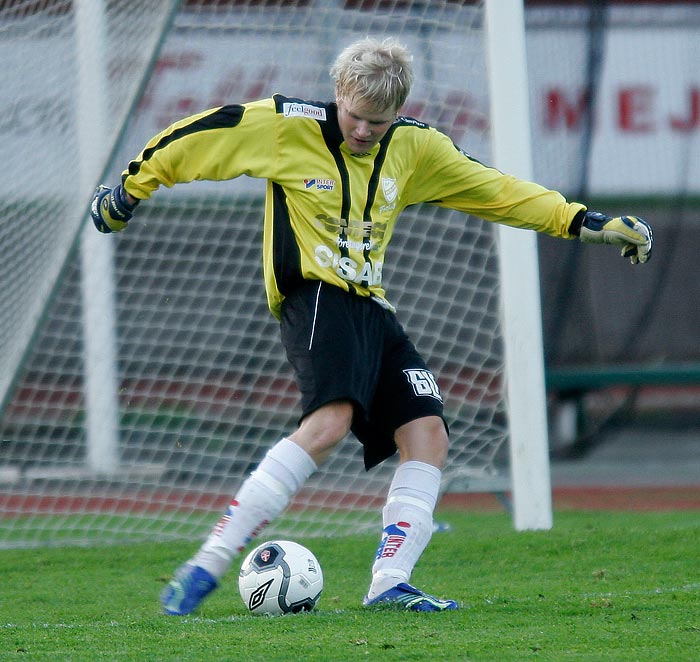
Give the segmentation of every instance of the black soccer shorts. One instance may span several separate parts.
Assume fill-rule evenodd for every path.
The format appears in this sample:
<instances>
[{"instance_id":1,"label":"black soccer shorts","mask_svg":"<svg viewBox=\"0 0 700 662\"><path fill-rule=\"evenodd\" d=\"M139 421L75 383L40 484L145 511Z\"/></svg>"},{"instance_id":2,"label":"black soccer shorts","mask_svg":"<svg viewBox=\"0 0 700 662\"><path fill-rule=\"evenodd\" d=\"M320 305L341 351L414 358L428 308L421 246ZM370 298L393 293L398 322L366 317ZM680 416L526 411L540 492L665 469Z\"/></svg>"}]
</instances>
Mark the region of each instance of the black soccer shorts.
<instances>
[{"instance_id":1,"label":"black soccer shorts","mask_svg":"<svg viewBox=\"0 0 700 662\"><path fill-rule=\"evenodd\" d=\"M418 418L435 415L444 419L442 398L436 380L393 313L369 298L357 296L332 285L317 281L309 281L286 297L282 305L281 335L288 359L293 367L301 394L302 419L320 407L333 401L346 400L354 404L352 431L364 447L364 462L367 470L396 453L394 431L402 425Z\"/></svg>"}]
</instances>

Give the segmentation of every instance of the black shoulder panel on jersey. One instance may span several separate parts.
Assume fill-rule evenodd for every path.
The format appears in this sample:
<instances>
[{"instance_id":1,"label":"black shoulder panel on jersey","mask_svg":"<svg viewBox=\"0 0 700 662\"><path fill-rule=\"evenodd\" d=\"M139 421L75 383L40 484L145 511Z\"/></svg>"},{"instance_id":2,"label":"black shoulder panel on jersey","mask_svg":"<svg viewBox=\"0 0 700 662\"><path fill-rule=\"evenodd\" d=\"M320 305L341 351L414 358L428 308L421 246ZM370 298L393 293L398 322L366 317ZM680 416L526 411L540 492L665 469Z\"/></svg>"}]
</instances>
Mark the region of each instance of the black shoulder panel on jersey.
<instances>
[{"instance_id":1,"label":"black shoulder panel on jersey","mask_svg":"<svg viewBox=\"0 0 700 662\"><path fill-rule=\"evenodd\" d=\"M338 148L343 141L343 137L338 122L338 111L336 103L331 103L326 106L327 117L327 121L321 126L325 141L329 147Z\"/></svg>"},{"instance_id":2,"label":"black shoulder panel on jersey","mask_svg":"<svg viewBox=\"0 0 700 662\"><path fill-rule=\"evenodd\" d=\"M191 134L208 130L234 127L239 124L243 116L245 108L240 104L224 106L213 112L173 131L160 139L156 145L144 151L142 160L129 162L128 171L130 175L138 174L143 161L148 161L154 153L175 141Z\"/></svg>"},{"instance_id":3,"label":"black shoulder panel on jersey","mask_svg":"<svg viewBox=\"0 0 700 662\"><path fill-rule=\"evenodd\" d=\"M327 110L329 105L328 103L316 101L312 101L294 97L287 97L280 94L274 94L272 97L275 103L275 108L277 113L282 113L284 110L284 104L289 103L301 104Z\"/></svg>"},{"instance_id":4,"label":"black shoulder panel on jersey","mask_svg":"<svg viewBox=\"0 0 700 662\"><path fill-rule=\"evenodd\" d=\"M287 97L280 94L274 94L272 97L275 103L275 109L278 114L283 112L283 107L285 103L297 103L301 104L306 102L300 98L292 97Z\"/></svg>"},{"instance_id":5,"label":"black shoulder panel on jersey","mask_svg":"<svg viewBox=\"0 0 700 662\"><path fill-rule=\"evenodd\" d=\"M309 119L315 119L321 127L326 142L340 145L343 139L339 129L337 118L337 107L335 103L330 103L307 100L275 94L272 98L274 100L276 113L281 114L285 114L285 104L298 104L300 108L292 114L307 115ZM316 114L312 109L317 109L324 112Z\"/></svg>"}]
</instances>

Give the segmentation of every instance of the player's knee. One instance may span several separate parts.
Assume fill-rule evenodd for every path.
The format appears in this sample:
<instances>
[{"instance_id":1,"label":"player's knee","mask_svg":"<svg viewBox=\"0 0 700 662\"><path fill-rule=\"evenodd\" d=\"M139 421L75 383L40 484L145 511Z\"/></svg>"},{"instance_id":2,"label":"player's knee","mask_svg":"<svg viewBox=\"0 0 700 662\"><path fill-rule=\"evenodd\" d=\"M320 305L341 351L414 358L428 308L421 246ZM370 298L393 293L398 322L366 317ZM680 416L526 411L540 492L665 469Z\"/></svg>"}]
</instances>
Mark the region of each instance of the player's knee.
<instances>
[{"instance_id":1,"label":"player's knee","mask_svg":"<svg viewBox=\"0 0 700 662\"><path fill-rule=\"evenodd\" d=\"M416 460L428 463L441 469L447 456L449 441L444 422L439 416L428 416L409 422L396 430L395 439L402 461Z\"/></svg>"},{"instance_id":2,"label":"player's knee","mask_svg":"<svg viewBox=\"0 0 700 662\"><path fill-rule=\"evenodd\" d=\"M299 428L290 438L302 447L313 457L318 465L330 452L348 433L352 424L353 410L352 403L341 401L327 404L305 417Z\"/></svg>"}]
</instances>

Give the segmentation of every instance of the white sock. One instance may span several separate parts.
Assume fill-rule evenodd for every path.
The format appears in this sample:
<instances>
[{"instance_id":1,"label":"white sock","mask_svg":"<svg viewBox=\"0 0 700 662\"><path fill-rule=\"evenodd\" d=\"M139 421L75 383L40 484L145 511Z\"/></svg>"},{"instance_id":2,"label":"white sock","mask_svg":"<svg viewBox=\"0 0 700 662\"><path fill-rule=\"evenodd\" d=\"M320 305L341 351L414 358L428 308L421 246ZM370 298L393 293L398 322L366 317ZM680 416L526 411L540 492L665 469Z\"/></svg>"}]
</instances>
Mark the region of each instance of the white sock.
<instances>
[{"instance_id":1,"label":"white sock","mask_svg":"<svg viewBox=\"0 0 700 662\"><path fill-rule=\"evenodd\" d=\"M234 557L274 519L285 509L290 499L301 487L317 467L310 455L291 440L284 438L269 450L255 471L246 479L229 506L200 549L189 562L205 569L218 579L227 571Z\"/></svg>"},{"instance_id":2,"label":"white sock","mask_svg":"<svg viewBox=\"0 0 700 662\"><path fill-rule=\"evenodd\" d=\"M373 578L368 594L370 600L398 583L409 581L414 567L430 540L433 530L433 512L438 498L442 471L426 463L415 461L408 461L398 467L388 493L387 502L383 510L383 532L372 569Z\"/></svg>"}]
</instances>

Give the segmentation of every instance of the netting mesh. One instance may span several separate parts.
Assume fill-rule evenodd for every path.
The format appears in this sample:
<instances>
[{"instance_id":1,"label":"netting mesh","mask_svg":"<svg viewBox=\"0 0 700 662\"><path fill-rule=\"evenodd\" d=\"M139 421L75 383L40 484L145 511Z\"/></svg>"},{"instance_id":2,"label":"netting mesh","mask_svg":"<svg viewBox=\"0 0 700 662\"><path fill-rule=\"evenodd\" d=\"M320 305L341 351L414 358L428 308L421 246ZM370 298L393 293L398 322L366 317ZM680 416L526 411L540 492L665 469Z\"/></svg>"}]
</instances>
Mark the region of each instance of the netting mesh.
<instances>
[{"instance_id":1,"label":"netting mesh","mask_svg":"<svg viewBox=\"0 0 700 662\"><path fill-rule=\"evenodd\" d=\"M181 538L205 535L217 513L270 446L295 427L299 413L297 390L280 341L278 325L267 310L261 271L263 184L248 178L226 183L197 183L160 191L140 207L127 232L103 238L114 242L115 260L119 425L117 463L110 471L94 472L85 461L91 441L86 434L79 260L73 255L59 270L82 221L91 190L75 193L75 150L47 155L37 167L51 169L51 191L71 190L63 209L48 212L27 179L24 198L33 209L17 207L12 218L34 237L11 237L20 285L1 294L25 304L40 289L32 279L48 280L32 314L22 309L1 318L37 329L20 369L2 368L13 380L1 424L0 546ZM120 143L107 170L107 183L113 183L149 137L177 118L219 104L246 101L276 93L315 99L331 99L333 91L327 69L340 46L368 33L398 35L414 52L417 82L404 111L442 129L477 158L488 160L488 107L482 42L482 7L477 3L431 2L184 2L167 32L151 78L125 131L113 122ZM446 484L462 474L486 477L502 473L507 460L505 407L502 396L503 361L499 326L497 258L493 228L481 220L422 205L404 212L387 255L384 283L403 324L441 382L453 442L445 474ZM349 435L270 532L319 535L377 525L376 508L386 490L395 459L366 474L362 466L360 445ZM147 65L142 42L159 43L158 25L168 26L169 3L150 3L128 27L148 29L109 44L110 113L119 118ZM68 67L75 11L70 2L41 10L33 2L27 16L0 13L0 21L14 41L26 37L28 49L40 44ZM29 23L66 30L59 39L24 30ZM9 343L18 331L10 328L2 337L8 352L18 358L24 350ZM61 104L71 101L75 81L61 83ZM31 126L32 149L39 150L43 126ZM63 238L47 237L47 226L31 219L62 219L49 227ZM73 144L74 122L66 122L65 145ZM15 204L0 184L0 205ZM135 3L124 3L125 12L136 15ZM7 78L14 90L22 86L16 77Z\"/></svg>"},{"instance_id":2,"label":"netting mesh","mask_svg":"<svg viewBox=\"0 0 700 662\"><path fill-rule=\"evenodd\" d=\"M41 317L54 284L73 245L92 189L119 133L107 135L100 146L101 162L95 163L87 190L81 190L81 159L80 134L86 109L78 103L85 84L84 68L103 71L108 80L102 104L110 127L122 126L143 81L164 27L169 20L174 2L163 0L94 3L47 0L43 1L0 3L0 84L3 89L0 126L0 157L13 174L0 180L0 244L4 248L0 272L0 306L0 398L6 398L21 359ZM104 50L98 54L84 51L84 35L100 37ZM128 31L121 28L131 15L139 15L139 21L131 21Z\"/></svg>"}]
</instances>

